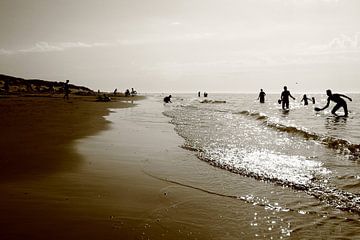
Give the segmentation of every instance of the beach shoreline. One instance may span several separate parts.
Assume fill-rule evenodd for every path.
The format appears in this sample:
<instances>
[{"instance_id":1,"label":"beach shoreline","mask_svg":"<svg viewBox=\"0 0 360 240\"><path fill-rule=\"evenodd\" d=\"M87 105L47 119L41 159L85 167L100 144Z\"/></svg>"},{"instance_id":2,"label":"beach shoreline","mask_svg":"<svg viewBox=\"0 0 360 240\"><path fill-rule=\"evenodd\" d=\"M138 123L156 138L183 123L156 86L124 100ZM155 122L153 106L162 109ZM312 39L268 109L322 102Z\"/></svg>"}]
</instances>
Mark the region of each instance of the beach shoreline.
<instances>
[{"instance_id":1,"label":"beach shoreline","mask_svg":"<svg viewBox=\"0 0 360 240\"><path fill-rule=\"evenodd\" d=\"M3 150L1 156L0 180L19 179L23 177L30 177L31 178L46 172L55 172L62 169L69 169L76 166L76 153L72 150L74 141L83 137L92 135L108 127L108 122L103 118L110 113L110 108L120 108L134 106L126 98L120 99L107 103L95 102L95 97L76 96L72 96L69 101L64 101L61 96L52 96L45 95L41 96L30 96L26 97L20 96L8 96L0 100L0 107L2 112L0 122L2 129L0 144ZM73 159L74 161L63 162L67 159ZM135 97L133 100L140 99Z\"/></svg>"},{"instance_id":2,"label":"beach shoreline","mask_svg":"<svg viewBox=\"0 0 360 240\"><path fill-rule=\"evenodd\" d=\"M150 95L144 101L131 101L138 98L128 98L126 102L102 102L69 100L73 103L65 102L61 99L31 98L22 99L19 103L21 108L28 104L42 116L44 110L40 103L49 105L51 109L72 109L70 115L60 113L49 119L70 129L66 136L67 142L46 150L59 158L59 162L40 168L24 161L25 166L11 165L12 174L3 172L0 184L2 199L0 210L0 239L252 239L256 238L275 239L310 239L316 231L321 231L326 238L332 236L332 228L338 235L345 226L351 235L357 232L357 221L353 215L324 209L319 201L303 192L232 173L213 166L199 159L195 153L180 147L184 144L184 139L179 136L168 118L162 113L172 108L172 104L163 104L161 95ZM62 139L63 129L28 117L26 121L52 129L47 136L44 131L37 135L40 128L32 127L33 138L24 138L24 143L28 143L35 139L42 139L46 136L61 137L57 140L48 138L37 143L42 146L51 144ZM30 162L47 164L47 154L40 154ZM311 213L326 211L332 221L319 225L314 223L324 221L324 216ZM23 133L19 128L15 128L19 140ZM18 126L24 117L16 115L19 119ZM303 205L293 204L301 200ZM12 148L5 148L7 153ZM18 167L21 171L14 173ZM24 106L20 102L27 101ZM73 133L76 129L81 132ZM13 114L9 108L9 115Z\"/></svg>"}]
</instances>

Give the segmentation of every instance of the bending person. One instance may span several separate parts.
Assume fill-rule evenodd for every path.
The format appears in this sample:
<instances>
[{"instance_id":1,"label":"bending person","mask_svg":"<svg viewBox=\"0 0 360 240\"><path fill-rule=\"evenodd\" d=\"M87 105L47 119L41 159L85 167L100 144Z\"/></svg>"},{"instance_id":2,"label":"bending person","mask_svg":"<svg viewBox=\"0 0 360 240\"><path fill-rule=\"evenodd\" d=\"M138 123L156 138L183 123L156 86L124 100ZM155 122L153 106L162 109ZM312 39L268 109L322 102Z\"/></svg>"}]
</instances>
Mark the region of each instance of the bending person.
<instances>
[{"instance_id":1,"label":"bending person","mask_svg":"<svg viewBox=\"0 0 360 240\"><path fill-rule=\"evenodd\" d=\"M173 96L170 95L165 97L164 97L163 101L166 103L173 103L171 101L171 97Z\"/></svg>"},{"instance_id":2,"label":"bending person","mask_svg":"<svg viewBox=\"0 0 360 240\"><path fill-rule=\"evenodd\" d=\"M330 101L332 101L336 103L336 104L332 110L331 113L337 116L338 116L336 113L337 110L342 107L344 110L344 116L348 116L348 112L347 105L346 101L341 97L347 98L350 102L351 101L353 100L349 97L345 95L341 94L332 94L331 90L327 90L326 92L328 96L327 103L323 108L315 108L316 111L321 111L329 107Z\"/></svg>"}]
</instances>

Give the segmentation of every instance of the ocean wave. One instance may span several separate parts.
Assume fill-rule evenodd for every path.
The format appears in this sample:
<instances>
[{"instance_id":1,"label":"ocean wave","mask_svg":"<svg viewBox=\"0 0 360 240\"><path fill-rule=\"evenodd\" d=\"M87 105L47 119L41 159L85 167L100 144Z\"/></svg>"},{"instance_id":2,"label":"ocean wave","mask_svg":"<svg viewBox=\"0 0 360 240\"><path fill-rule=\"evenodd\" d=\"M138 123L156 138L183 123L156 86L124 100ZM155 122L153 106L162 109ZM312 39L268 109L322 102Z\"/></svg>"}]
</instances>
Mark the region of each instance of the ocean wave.
<instances>
[{"instance_id":1,"label":"ocean wave","mask_svg":"<svg viewBox=\"0 0 360 240\"><path fill-rule=\"evenodd\" d=\"M316 133L300 127L296 126L290 126L279 123L274 121L270 118L262 113L256 112L251 112L246 110L237 113L239 114L251 117L262 122L266 126L275 129L278 131L285 132L290 134L299 136L307 140L313 140L321 143L329 148L336 150L340 153L351 156L350 159L356 160L360 158L360 144L354 144L347 140L343 139Z\"/></svg>"},{"instance_id":2,"label":"ocean wave","mask_svg":"<svg viewBox=\"0 0 360 240\"><path fill-rule=\"evenodd\" d=\"M265 158L258 159L259 156L263 156L265 154L255 154L254 157L252 152L248 162L245 157L245 165L224 160L228 157L221 156L217 156L213 154L209 154L206 150L195 147L188 143L183 146L183 148L188 150L197 152L196 156L201 160L206 162L213 166L247 177L251 177L257 180L269 182L278 185L292 188L296 190L303 191L310 195L331 206L338 209L355 213L360 214L360 194L352 193L327 185L324 177L330 172L321 166L321 163L302 158L299 159L295 156L284 156L278 155L280 164L276 164L270 170L266 167L262 169L254 169L256 158L262 165L268 156L272 166L274 157L270 157L267 153ZM279 170L278 166L282 166L285 164L285 168ZM248 166L246 163L247 162L251 163ZM243 157L240 162L244 160Z\"/></svg>"},{"instance_id":3,"label":"ocean wave","mask_svg":"<svg viewBox=\"0 0 360 240\"><path fill-rule=\"evenodd\" d=\"M202 103L208 103L217 104L226 103L226 101L224 100L210 100L206 99L199 102Z\"/></svg>"}]
</instances>

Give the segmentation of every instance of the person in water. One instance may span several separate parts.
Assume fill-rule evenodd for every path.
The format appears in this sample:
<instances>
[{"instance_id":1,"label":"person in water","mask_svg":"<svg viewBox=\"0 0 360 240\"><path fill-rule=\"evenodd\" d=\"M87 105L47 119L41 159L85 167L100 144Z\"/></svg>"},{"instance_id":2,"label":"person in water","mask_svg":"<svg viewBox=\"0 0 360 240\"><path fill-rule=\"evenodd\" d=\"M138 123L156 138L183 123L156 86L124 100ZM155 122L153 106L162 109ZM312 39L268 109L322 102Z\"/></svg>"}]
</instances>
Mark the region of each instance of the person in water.
<instances>
[{"instance_id":1,"label":"person in water","mask_svg":"<svg viewBox=\"0 0 360 240\"><path fill-rule=\"evenodd\" d=\"M260 99L260 103L264 103L265 101L265 97L266 93L262 91L264 90L262 89L260 89L260 92L257 100L258 100Z\"/></svg>"},{"instance_id":2,"label":"person in water","mask_svg":"<svg viewBox=\"0 0 360 240\"><path fill-rule=\"evenodd\" d=\"M306 94L304 94L302 99L301 101L302 103L304 100L304 105L308 105L308 100L313 100L309 98L308 98Z\"/></svg>"},{"instance_id":3,"label":"person in water","mask_svg":"<svg viewBox=\"0 0 360 240\"><path fill-rule=\"evenodd\" d=\"M282 109L289 109L289 97L290 97L294 100L296 99L291 95L290 91L287 90L287 86L284 86L284 90L281 94L281 97Z\"/></svg>"},{"instance_id":4,"label":"person in water","mask_svg":"<svg viewBox=\"0 0 360 240\"><path fill-rule=\"evenodd\" d=\"M347 98L350 102L351 101L353 100L349 97L345 95L341 94L332 94L332 92L330 89L326 91L328 97L326 106L325 106L322 108L315 108L316 111L321 111L329 107L330 101L332 101L336 103L336 104L332 110L331 113L337 116L338 116L336 113L337 110L342 107L344 110L344 116L348 116L348 112L347 105L346 101L341 97Z\"/></svg>"},{"instance_id":5,"label":"person in water","mask_svg":"<svg viewBox=\"0 0 360 240\"><path fill-rule=\"evenodd\" d=\"M165 97L164 97L163 101L166 103L173 103L171 101L171 97L173 96L170 95Z\"/></svg>"}]
</instances>

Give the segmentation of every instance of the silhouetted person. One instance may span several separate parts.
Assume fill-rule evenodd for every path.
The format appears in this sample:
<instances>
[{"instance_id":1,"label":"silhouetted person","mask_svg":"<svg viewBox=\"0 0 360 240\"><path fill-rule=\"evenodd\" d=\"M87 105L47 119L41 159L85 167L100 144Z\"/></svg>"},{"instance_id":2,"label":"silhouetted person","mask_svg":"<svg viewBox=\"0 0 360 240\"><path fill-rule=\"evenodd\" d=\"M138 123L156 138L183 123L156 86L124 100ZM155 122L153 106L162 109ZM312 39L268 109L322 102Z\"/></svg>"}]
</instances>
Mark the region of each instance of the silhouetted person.
<instances>
[{"instance_id":1,"label":"silhouetted person","mask_svg":"<svg viewBox=\"0 0 360 240\"><path fill-rule=\"evenodd\" d=\"M131 93L132 96L135 96L137 93L138 92L133 89L135 88L132 88Z\"/></svg>"},{"instance_id":2,"label":"silhouetted person","mask_svg":"<svg viewBox=\"0 0 360 240\"><path fill-rule=\"evenodd\" d=\"M330 101L332 101L336 103L336 104L332 110L331 113L337 116L336 112L339 108L343 107L344 111L344 116L348 116L348 112L347 105L346 101L341 97L347 98L350 102L351 101L353 100L349 97L345 95L341 94L332 94L331 90L327 90L326 92L328 96L327 103L323 108L315 108L316 111L321 111L329 107Z\"/></svg>"},{"instance_id":3,"label":"silhouetted person","mask_svg":"<svg viewBox=\"0 0 360 240\"><path fill-rule=\"evenodd\" d=\"M302 103L304 100L304 105L308 105L308 100L313 100L309 98L307 98L307 96L308 95L304 94L302 99L301 101Z\"/></svg>"},{"instance_id":4,"label":"silhouetted person","mask_svg":"<svg viewBox=\"0 0 360 240\"><path fill-rule=\"evenodd\" d=\"M128 89L126 89L125 93L125 97L129 97L130 95L130 90Z\"/></svg>"},{"instance_id":5,"label":"silhouetted person","mask_svg":"<svg viewBox=\"0 0 360 240\"><path fill-rule=\"evenodd\" d=\"M65 84L64 82L64 97L63 98L67 100L69 100L69 91L70 93L69 84L69 80L66 80Z\"/></svg>"},{"instance_id":6,"label":"silhouetted person","mask_svg":"<svg viewBox=\"0 0 360 240\"><path fill-rule=\"evenodd\" d=\"M260 89L260 92L257 100L258 100L260 99L260 103L264 103L265 101L265 97L266 93L262 91L264 90L262 89Z\"/></svg>"},{"instance_id":7,"label":"silhouetted person","mask_svg":"<svg viewBox=\"0 0 360 240\"><path fill-rule=\"evenodd\" d=\"M312 103L315 104L315 97L312 97Z\"/></svg>"},{"instance_id":8,"label":"silhouetted person","mask_svg":"<svg viewBox=\"0 0 360 240\"><path fill-rule=\"evenodd\" d=\"M117 88L116 88L113 93L114 97L117 93Z\"/></svg>"},{"instance_id":9,"label":"silhouetted person","mask_svg":"<svg viewBox=\"0 0 360 240\"><path fill-rule=\"evenodd\" d=\"M173 96L170 95L165 97L164 97L163 101L166 103L173 103L171 101L171 97Z\"/></svg>"},{"instance_id":10,"label":"silhouetted person","mask_svg":"<svg viewBox=\"0 0 360 240\"><path fill-rule=\"evenodd\" d=\"M4 90L6 94L9 93L9 82L10 81L6 80L4 82Z\"/></svg>"},{"instance_id":11,"label":"silhouetted person","mask_svg":"<svg viewBox=\"0 0 360 240\"><path fill-rule=\"evenodd\" d=\"M204 92L204 97L207 97L208 95L208 93Z\"/></svg>"},{"instance_id":12,"label":"silhouetted person","mask_svg":"<svg viewBox=\"0 0 360 240\"><path fill-rule=\"evenodd\" d=\"M54 94L55 93L55 89L53 85L52 84L49 88L49 90L48 90L50 94Z\"/></svg>"},{"instance_id":13,"label":"silhouetted person","mask_svg":"<svg viewBox=\"0 0 360 240\"><path fill-rule=\"evenodd\" d=\"M289 109L289 97L290 97L294 100L296 99L291 95L290 91L288 91L286 86L284 86L284 90L281 94L282 109Z\"/></svg>"},{"instance_id":14,"label":"silhouetted person","mask_svg":"<svg viewBox=\"0 0 360 240\"><path fill-rule=\"evenodd\" d=\"M201 96L201 92L199 90L198 95L199 98Z\"/></svg>"}]
</instances>

